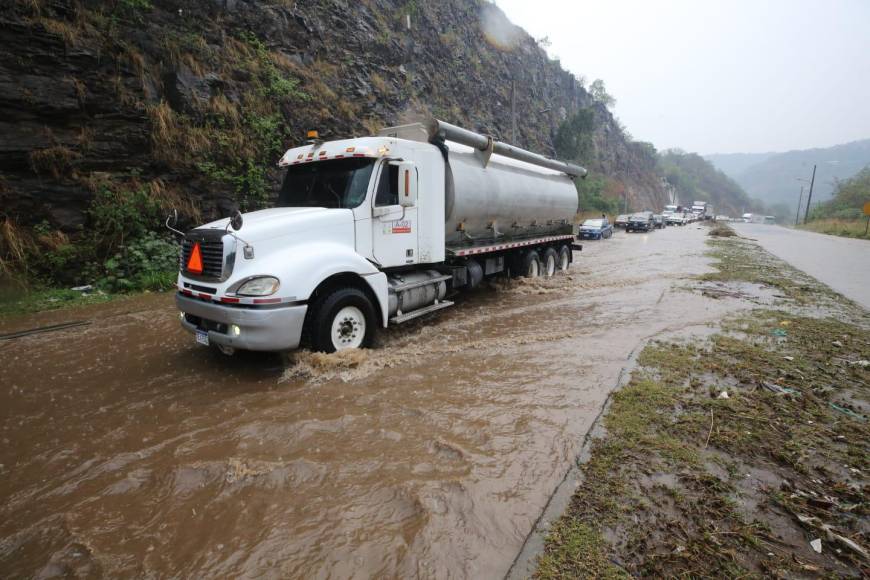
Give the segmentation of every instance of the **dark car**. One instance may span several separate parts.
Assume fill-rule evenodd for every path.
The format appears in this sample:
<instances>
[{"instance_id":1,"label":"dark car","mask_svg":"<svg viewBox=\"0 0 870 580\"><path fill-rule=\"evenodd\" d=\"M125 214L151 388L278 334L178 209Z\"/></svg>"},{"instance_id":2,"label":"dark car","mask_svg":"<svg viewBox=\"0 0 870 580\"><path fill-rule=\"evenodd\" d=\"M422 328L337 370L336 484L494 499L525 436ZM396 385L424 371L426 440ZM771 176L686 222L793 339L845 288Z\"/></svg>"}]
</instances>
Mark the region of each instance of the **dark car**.
<instances>
[{"instance_id":1,"label":"dark car","mask_svg":"<svg viewBox=\"0 0 870 580\"><path fill-rule=\"evenodd\" d=\"M649 232L654 230L655 226L652 212L644 211L646 212L639 212L631 215L626 228L627 232L640 231Z\"/></svg>"},{"instance_id":2,"label":"dark car","mask_svg":"<svg viewBox=\"0 0 870 580\"><path fill-rule=\"evenodd\" d=\"M663 215L655 214L653 216L655 228L662 229L666 227L667 223L665 218Z\"/></svg>"},{"instance_id":3,"label":"dark car","mask_svg":"<svg viewBox=\"0 0 870 580\"><path fill-rule=\"evenodd\" d=\"M613 232L613 228L608 219L604 218L587 219L580 227L578 236L583 239L605 239L611 237Z\"/></svg>"}]
</instances>

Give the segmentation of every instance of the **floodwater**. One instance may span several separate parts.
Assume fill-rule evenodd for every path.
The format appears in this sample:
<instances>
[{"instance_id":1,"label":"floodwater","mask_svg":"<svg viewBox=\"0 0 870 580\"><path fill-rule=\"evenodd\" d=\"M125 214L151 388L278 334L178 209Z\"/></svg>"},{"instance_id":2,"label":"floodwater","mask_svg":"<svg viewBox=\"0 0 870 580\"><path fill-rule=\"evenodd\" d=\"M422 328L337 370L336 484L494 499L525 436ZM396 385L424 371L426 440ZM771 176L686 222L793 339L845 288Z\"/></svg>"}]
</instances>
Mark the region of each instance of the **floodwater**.
<instances>
[{"instance_id":1,"label":"floodwater","mask_svg":"<svg viewBox=\"0 0 870 580\"><path fill-rule=\"evenodd\" d=\"M342 355L245 355L227 358L200 347L180 329L170 296L154 295L66 313L48 313L4 323L0 332L79 319L89 319L90 325L0 342L0 498L0 577L119 576L368 578L377 577L497 578L504 575L574 458L630 354L645 338L714 321L735 304L686 290L688 276L705 271L705 229L689 226L642 235L618 233L610 240L587 243L568 274L548 281L504 282L460 298L456 306L422 322L383 333L376 349Z\"/></svg>"}]
</instances>

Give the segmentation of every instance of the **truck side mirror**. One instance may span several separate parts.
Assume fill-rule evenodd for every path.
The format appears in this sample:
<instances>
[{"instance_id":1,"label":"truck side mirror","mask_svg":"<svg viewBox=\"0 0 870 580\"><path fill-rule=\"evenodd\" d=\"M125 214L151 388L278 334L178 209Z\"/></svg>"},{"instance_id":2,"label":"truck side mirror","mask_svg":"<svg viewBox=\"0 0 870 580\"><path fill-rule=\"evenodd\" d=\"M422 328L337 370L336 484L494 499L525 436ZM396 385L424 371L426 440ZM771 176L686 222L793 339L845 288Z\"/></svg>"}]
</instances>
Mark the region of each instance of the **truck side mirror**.
<instances>
[{"instance_id":1,"label":"truck side mirror","mask_svg":"<svg viewBox=\"0 0 870 580\"><path fill-rule=\"evenodd\" d=\"M413 162L403 161L398 164L399 170L399 204L403 207L412 207L416 205L418 194L418 178L416 166Z\"/></svg>"}]
</instances>

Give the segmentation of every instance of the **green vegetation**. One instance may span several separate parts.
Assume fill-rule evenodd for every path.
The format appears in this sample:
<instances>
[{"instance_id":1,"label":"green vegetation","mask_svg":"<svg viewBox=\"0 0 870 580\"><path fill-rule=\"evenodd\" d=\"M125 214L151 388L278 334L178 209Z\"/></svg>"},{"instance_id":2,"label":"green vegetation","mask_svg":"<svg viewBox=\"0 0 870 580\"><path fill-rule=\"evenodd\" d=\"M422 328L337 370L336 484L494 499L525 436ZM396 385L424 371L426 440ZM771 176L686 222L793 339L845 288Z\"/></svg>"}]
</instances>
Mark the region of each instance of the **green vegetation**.
<instances>
[{"instance_id":1,"label":"green vegetation","mask_svg":"<svg viewBox=\"0 0 870 580\"><path fill-rule=\"evenodd\" d=\"M155 225L161 223L174 199L158 188L144 185L127 189L108 182L99 185L88 210L88 226L74 239L42 222L30 229L21 228L8 218L0 222L0 257L0 272L10 281L0 294L0 313L28 312L36 306L51 308L73 303L90 303L107 299L94 293L83 299L81 293L59 289L79 285L92 285L102 292L122 292L142 290L164 290L173 286L178 267L179 245L164 233L154 232Z\"/></svg>"},{"instance_id":2,"label":"green vegetation","mask_svg":"<svg viewBox=\"0 0 870 580\"><path fill-rule=\"evenodd\" d=\"M870 235L865 234L866 230L867 216L863 216L863 206L870 201L870 165L851 178L837 183L833 198L813 208L810 213L808 222L800 227L818 232L842 236L870 239Z\"/></svg>"},{"instance_id":3,"label":"green vegetation","mask_svg":"<svg viewBox=\"0 0 870 580\"><path fill-rule=\"evenodd\" d=\"M153 232L149 232L142 237L119 247L118 251L104 263L105 275L98 283L98 287L111 292L120 292L134 290L166 290L174 287L178 270L179 252L178 245L158 236Z\"/></svg>"},{"instance_id":4,"label":"green vegetation","mask_svg":"<svg viewBox=\"0 0 870 580\"><path fill-rule=\"evenodd\" d=\"M600 79L596 79L589 85L589 92L594 100L608 108L612 108L616 103L616 99L607 92L604 81Z\"/></svg>"},{"instance_id":5,"label":"green vegetation","mask_svg":"<svg viewBox=\"0 0 870 580\"><path fill-rule=\"evenodd\" d=\"M0 293L0 318L41 312L65 308L78 307L108 302L115 299L121 295L112 295L101 292L84 293L68 289L26 289L16 288L13 292L10 288Z\"/></svg>"},{"instance_id":6,"label":"green vegetation","mask_svg":"<svg viewBox=\"0 0 870 580\"><path fill-rule=\"evenodd\" d=\"M695 200L703 200L711 203L716 213L739 215L741 210L752 211L761 206L749 198L739 185L699 155L672 149L661 153L659 160L659 169L669 184L676 189L679 197L686 205Z\"/></svg>"},{"instance_id":7,"label":"green vegetation","mask_svg":"<svg viewBox=\"0 0 870 580\"><path fill-rule=\"evenodd\" d=\"M554 141L557 157L564 160L581 163L587 163L595 157L595 150L593 138L597 127L597 121L593 110L585 107L564 121L559 127ZM615 213L619 211L621 202L619 198L612 195L613 184L609 178L592 170L586 178L574 180L577 188L580 212L593 211L603 213Z\"/></svg>"},{"instance_id":8,"label":"green vegetation","mask_svg":"<svg viewBox=\"0 0 870 580\"><path fill-rule=\"evenodd\" d=\"M867 217L858 219L819 218L800 225L799 228L826 234L847 237L863 239L870 239L870 234L867 227Z\"/></svg>"},{"instance_id":9,"label":"green vegetation","mask_svg":"<svg viewBox=\"0 0 870 580\"><path fill-rule=\"evenodd\" d=\"M620 212L622 207L622 202L619 198L605 196L604 193L608 185L608 179L598 174L591 174L584 179L577 179L575 182L578 192L579 204L580 211L585 212L593 210L597 213L615 214Z\"/></svg>"},{"instance_id":10,"label":"green vegetation","mask_svg":"<svg viewBox=\"0 0 870 580\"><path fill-rule=\"evenodd\" d=\"M32 173L92 192L84 225L77 231L60 231L50 222L28 223L20 216L0 216L0 273L16 282L10 286L36 294L47 288L91 284L111 293L170 287L177 267L177 244L166 235L163 223L168 212L176 207L187 224L202 218L195 197L166 184L159 178L143 179L141 172L201 175L205 187L233 198L243 212L265 207L275 189L275 163L290 139L289 113L300 114L299 107L312 107L312 94L303 89L303 79L293 62L268 48L260 38L248 30L224 37L219 51L191 23L186 21L182 28L167 27L156 50L166 69L182 71L189 79L214 79L212 88L187 96L184 107L151 97L147 103L131 84L116 77L118 103L136 116L148 116L153 164L123 173L89 173L78 168L92 135L83 129L80 147L57 145L30 152L28 160ZM121 31L154 7L149 0L124 0L102 7L80 7L76 21L67 21L49 9L41 10L34 4L33 21L63 37L67 43L98 47L122 69L134 69L144 92L147 86L163 85L164 80L155 78L159 70ZM310 87L316 96L336 97L328 86L340 73L334 66L315 63ZM81 99L87 97L88 89L80 80L70 80Z\"/></svg>"},{"instance_id":11,"label":"green vegetation","mask_svg":"<svg viewBox=\"0 0 870 580\"><path fill-rule=\"evenodd\" d=\"M866 473L870 466L870 423L865 413L870 395L870 369L862 361L870 360L870 334L854 323L862 311L786 266L771 267L771 256L735 237L712 240L718 272L702 278L726 285L745 282L768 284L787 295L773 309L759 310L725 321L722 330L705 341L659 341L646 345L628 384L615 393L582 470L584 481L577 489L566 513L551 526L537 569L537 578L621 577L859 576L864 565L862 521L868 514ZM843 320L796 313L802 293L812 294L815 309L840 312ZM817 556L807 545L811 538L821 538L825 549Z\"/></svg>"}]
</instances>

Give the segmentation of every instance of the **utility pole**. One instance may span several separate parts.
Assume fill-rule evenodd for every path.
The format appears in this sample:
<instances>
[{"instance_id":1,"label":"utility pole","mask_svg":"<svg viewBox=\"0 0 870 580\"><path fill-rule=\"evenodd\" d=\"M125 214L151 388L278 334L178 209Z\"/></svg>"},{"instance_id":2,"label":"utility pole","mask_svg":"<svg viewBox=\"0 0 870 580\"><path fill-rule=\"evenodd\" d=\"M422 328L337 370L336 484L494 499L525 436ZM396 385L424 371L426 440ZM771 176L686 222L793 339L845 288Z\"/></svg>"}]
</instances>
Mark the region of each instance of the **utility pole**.
<instances>
[{"instance_id":1,"label":"utility pole","mask_svg":"<svg viewBox=\"0 0 870 580\"><path fill-rule=\"evenodd\" d=\"M799 216L802 200L802 198L804 187L802 184L799 198L799 202L797 208L795 223L795 226L797 226L799 221Z\"/></svg>"},{"instance_id":2,"label":"utility pole","mask_svg":"<svg viewBox=\"0 0 870 580\"><path fill-rule=\"evenodd\" d=\"M816 172L816 165L814 165L810 186L810 189L808 195L808 199L805 214L804 224L808 221L808 213L809 213L812 196L814 181L815 176Z\"/></svg>"}]
</instances>

